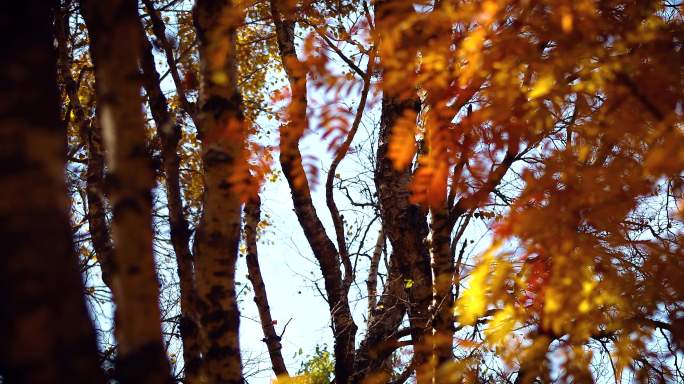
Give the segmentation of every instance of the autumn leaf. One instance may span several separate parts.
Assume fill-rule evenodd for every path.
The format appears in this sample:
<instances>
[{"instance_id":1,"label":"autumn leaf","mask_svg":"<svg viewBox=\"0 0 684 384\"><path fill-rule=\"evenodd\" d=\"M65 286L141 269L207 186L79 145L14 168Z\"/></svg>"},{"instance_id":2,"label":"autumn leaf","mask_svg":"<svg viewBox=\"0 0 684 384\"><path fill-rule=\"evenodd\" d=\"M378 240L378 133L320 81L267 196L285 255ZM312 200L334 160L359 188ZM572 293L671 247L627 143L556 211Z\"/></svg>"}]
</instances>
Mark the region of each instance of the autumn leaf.
<instances>
[{"instance_id":1,"label":"autumn leaf","mask_svg":"<svg viewBox=\"0 0 684 384\"><path fill-rule=\"evenodd\" d=\"M396 170L404 170L412 161L416 151L415 133L416 131L416 115L414 111L407 110L397 121L392 129L387 156L391 159Z\"/></svg>"},{"instance_id":2,"label":"autumn leaf","mask_svg":"<svg viewBox=\"0 0 684 384\"><path fill-rule=\"evenodd\" d=\"M529 94L530 99L536 99L546 95L550 92L555 83L555 80L552 75L546 74L536 81L532 88L530 89Z\"/></svg>"}]
</instances>

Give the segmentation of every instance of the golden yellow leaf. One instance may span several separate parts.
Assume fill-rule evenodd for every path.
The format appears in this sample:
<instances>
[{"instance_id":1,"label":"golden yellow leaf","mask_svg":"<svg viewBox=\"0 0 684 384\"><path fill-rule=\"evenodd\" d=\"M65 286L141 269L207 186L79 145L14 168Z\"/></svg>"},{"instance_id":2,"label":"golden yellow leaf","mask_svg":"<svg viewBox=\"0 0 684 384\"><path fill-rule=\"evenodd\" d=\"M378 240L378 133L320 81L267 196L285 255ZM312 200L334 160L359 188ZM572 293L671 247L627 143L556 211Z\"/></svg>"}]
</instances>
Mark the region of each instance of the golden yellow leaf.
<instances>
[{"instance_id":1,"label":"golden yellow leaf","mask_svg":"<svg viewBox=\"0 0 684 384\"><path fill-rule=\"evenodd\" d=\"M529 96L532 100L543 96L549 93L554 85L555 81L552 75L547 74L539 78L535 84L534 84L529 93Z\"/></svg>"}]
</instances>

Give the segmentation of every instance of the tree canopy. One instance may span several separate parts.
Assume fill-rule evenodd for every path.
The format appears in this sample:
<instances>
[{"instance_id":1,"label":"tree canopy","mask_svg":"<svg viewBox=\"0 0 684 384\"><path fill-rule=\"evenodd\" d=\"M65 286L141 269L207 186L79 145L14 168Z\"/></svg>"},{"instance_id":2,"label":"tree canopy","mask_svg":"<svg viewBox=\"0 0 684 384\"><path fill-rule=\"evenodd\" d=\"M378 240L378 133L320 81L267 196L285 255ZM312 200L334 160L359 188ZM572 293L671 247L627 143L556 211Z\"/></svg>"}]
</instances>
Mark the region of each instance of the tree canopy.
<instances>
[{"instance_id":1,"label":"tree canopy","mask_svg":"<svg viewBox=\"0 0 684 384\"><path fill-rule=\"evenodd\" d=\"M238 267L244 263L275 383L391 383L684 382L684 297L684 3L667 0L433 0L429 1L381 0L27 0L12 3L0 18L0 29L7 38L0 56L0 165L0 236L4 249L0 264L0 382L240 383L252 381L240 331L241 314L248 305ZM273 320L267 292L274 286L260 267L272 261L265 243L284 241L269 230L303 237L317 271L310 284L327 309L332 349L315 348L297 372L282 349L286 325ZM289 223L273 223L265 206L278 184L287 189Z\"/></svg>"}]
</instances>

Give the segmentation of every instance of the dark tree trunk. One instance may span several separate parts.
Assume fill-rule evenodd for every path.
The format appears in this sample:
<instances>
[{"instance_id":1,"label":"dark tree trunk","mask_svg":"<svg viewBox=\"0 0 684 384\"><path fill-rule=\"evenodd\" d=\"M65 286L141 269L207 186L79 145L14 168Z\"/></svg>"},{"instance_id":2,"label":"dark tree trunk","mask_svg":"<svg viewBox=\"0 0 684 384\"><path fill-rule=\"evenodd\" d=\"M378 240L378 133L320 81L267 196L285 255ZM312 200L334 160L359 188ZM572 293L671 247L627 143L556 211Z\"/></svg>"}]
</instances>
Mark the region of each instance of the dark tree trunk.
<instances>
[{"instance_id":1,"label":"dark tree trunk","mask_svg":"<svg viewBox=\"0 0 684 384\"><path fill-rule=\"evenodd\" d=\"M81 125L81 137L86 145L88 156L86 178L86 194L88 209L87 218L94 250L101 268L103 282L112 290L112 281L114 257L114 251L110 233L110 229L106 217L104 186L105 164L101 128L95 120Z\"/></svg>"},{"instance_id":2,"label":"dark tree trunk","mask_svg":"<svg viewBox=\"0 0 684 384\"><path fill-rule=\"evenodd\" d=\"M453 359L453 339L455 331L453 317L454 296L453 291L454 259L451 250L451 227L449 223L446 204L432 209L431 217L432 241L431 248L433 273L435 280L434 285L433 314L433 349L437 365L441 365Z\"/></svg>"},{"instance_id":3,"label":"dark tree trunk","mask_svg":"<svg viewBox=\"0 0 684 384\"><path fill-rule=\"evenodd\" d=\"M347 294L340 267L341 260L337 249L327 234L311 200L311 193L302 163L302 157L299 148L299 141L308 122L306 111L307 106L306 75L297 65L298 61L295 50L294 37L295 22L292 18L295 10L287 9L288 2L273 0L270 3L281 58L287 75L292 95L292 102L289 108L291 122L280 129L280 163L291 190L295 213L322 272L334 331L335 379L338 384L346 384L352 374L355 352L355 339L357 328L351 315Z\"/></svg>"},{"instance_id":4,"label":"dark tree trunk","mask_svg":"<svg viewBox=\"0 0 684 384\"><path fill-rule=\"evenodd\" d=\"M410 169L398 172L387 155L389 136L394 123L407 109L416 107L416 101L399 101L388 95L384 95L382 102L380 137L377 154L377 162L378 166L375 177L376 186L380 201L382 221L393 250L393 258L395 258L404 283L409 304L408 313L412 339L414 346L414 363L417 373L417 379L419 383L425 382L430 375L428 365L431 347L427 343L426 337L430 324L429 307L432 301L432 274L429 255L425 242L428 230L425 210L409 202L411 176Z\"/></svg>"},{"instance_id":5,"label":"dark tree trunk","mask_svg":"<svg viewBox=\"0 0 684 384\"><path fill-rule=\"evenodd\" d=\"M55 19L56 35L57 39L59 56L59 72L66 95L69 99L69 105L74 117L73 122L78 128L81 139L87 151L86 196L88 210L87 215L88 225L94 250L100 265L103 282L112 290L113 256L113 247L110 235L110 229L106 219L104 188L105 162L101 128L97 122L87 116L85 108L78 97L79 85L73 77L71 72L72 58L69 52L69 42L70 38L68 20L69 15L64 13L65 9L61 8ZM70 116L65 116L67 122Z\"/></svg>"},{"instance_id":6,"label":"dark tree trunk","mask_svg":"<svg viewBox=\"0 0 684 384\"><path fill-rule=\"evenodd\" d=\"M164 172L171 241L176 258L180 289L180 306L181 310L180 331L183 347L185 381L190 384L198 382L201 362L201 355L198 320L196 310L196 290L193 267L193 256L190 250L190 232L188 223L184 215L182 202L179 170L180 160L177 150L181 135L181 127L175 123L174 119L169 110L167 100L160 86L160 76L156 69L152 47L142 28L140 28L140 38L142 43L141 64L143 75L143 85L147 94L148 102L162 147L162 165Z\"/></svg>"},{"instance_id":7,"label":"dark tree trunk","mask_svg":"<svg viewBox=\"0 0 684 384\"><path fill-rule=\"evenodd\" d=\"M404 282L409 304L408 314L414 351L413 364L416 370L416 379L419 384L430 382L432 377L432 369L430 359L432 347L426 337L429 333L431 318L429 308L432 301L432 274L426 238L428 233L426 210L410 202L410 184L412 176L410 167L404 170L397 170L391 160L387 155L390 136L395 122L408 110L412 109L417 113L420 109L420 102L415 93L407 97L390 93L384 88L381 110L379 141L376 158L377 166L375 177L376 188L380 202L382 221L388 237L392 245L393 253ZM411 4L397 7L389 1L379 1L375 3L376 17L376 27L380 30L386 29L401 18L415 12ZM388 76L388 70L380 60L384 76Z\"/></svg>"},{"instance_id":8,"label":"dark tree trunk","mask_svg":"<svg viewBox=\"0 0 684 384\"><path fill-rule=\"evenodd\" d=\"M245 222L244 229L247 248L247 258L248 277L254 289L254 300L257 307L264 336L263 340L267 346L273 370L276 376L289 376L282 354L282 346L280 336L276 333L271 313L265 286L260 268L258 256L257 233L261 213L260 208L261 202L258 195L245 205Z\"/></svg>"},{"instance_id":9,"label":"dark tree trunk","mask_svg":"<svg viewBox=\"0 0 684 384\"><path fill-rule=\"evenodd\" d=\"M57 2L25 0L6 7L0 16L0 34L10 37L2 46L0 54L0 161L0 239L3 249L0 265L0 374L6 383L44 383L67 382L101 383L105 381L99 365L94 330L84 302L84 288L72 244L65 184L66 132L59 118L57 82L57 57L54 48L52 8Z\"/></svg>"}]
</instances>

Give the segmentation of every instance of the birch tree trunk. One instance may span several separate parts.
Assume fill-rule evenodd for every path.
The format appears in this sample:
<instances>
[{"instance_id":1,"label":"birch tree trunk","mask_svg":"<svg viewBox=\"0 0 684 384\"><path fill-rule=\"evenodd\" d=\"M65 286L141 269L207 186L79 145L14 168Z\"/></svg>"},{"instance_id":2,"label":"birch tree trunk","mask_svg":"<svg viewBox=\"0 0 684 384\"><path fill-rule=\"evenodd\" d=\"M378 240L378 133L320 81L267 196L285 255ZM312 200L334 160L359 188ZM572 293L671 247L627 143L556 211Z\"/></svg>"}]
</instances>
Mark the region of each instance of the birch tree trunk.
<instances>
[{"instance_id":1,"label":"birch tree trunk","mask_svg":"<svg viewBox=\"0 0 684 384\"><path fill-rule=\"evenodd\" d=\"M91 55L95 69L99 119L102 127L108 168L110 173L107 185L113 208L112 235L115 249L112 285L116 304L116 335L119 348L118 379L123 382L165 383L169 381L169 367L165 354L161 336L160 315L158 303L159 291L152 250L151 195L154 179L150 158L146 146L145 124L142 107L140 71L138 65L140 47L140 26L136 0L82 0L81 10L87 25L90 38Z\"/></svg>"},{"instance_id":2,"label":"birch tree trunk","mask_svg":"<svg viewBox=\"0 0 684 384\"><path fill-rule=\"evenodd\" d=\"M52 13L57 4L50 1L27 0L14 4L0 15L0 34L11 37L0 48L0 166L0 241L3 251L0 261L0 362L0 374L6 383L49 383L62 382L105 383L104 377L99 365L94 332L84 301L84 288L72 244L65 184L66 136L65 126L59 119L57 84L57 58L53 43L54 39Z\"/></svg>"},{"instance_id":3,"label":"birch tree trunk","mask_svg":"<svg viewBox=\"0 0 684 384\"><path fill-rule=\"evenodd\" d=\"M198 311L202 328L203 378L213 383L242 383L239 340L239 313L236 300L235 271L240 236L241 212L241 202L236 189L236 173L247 171L243 152L245 144L245 128L240 95L238 91L235 52L236 29L241 22L242 14L230 0L197 0L193 13L199 43L201 84L198 116L204 172L204 202L202 216L196 233L195 246L198 298Z\"/></svg>"}]
</instances>

